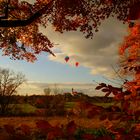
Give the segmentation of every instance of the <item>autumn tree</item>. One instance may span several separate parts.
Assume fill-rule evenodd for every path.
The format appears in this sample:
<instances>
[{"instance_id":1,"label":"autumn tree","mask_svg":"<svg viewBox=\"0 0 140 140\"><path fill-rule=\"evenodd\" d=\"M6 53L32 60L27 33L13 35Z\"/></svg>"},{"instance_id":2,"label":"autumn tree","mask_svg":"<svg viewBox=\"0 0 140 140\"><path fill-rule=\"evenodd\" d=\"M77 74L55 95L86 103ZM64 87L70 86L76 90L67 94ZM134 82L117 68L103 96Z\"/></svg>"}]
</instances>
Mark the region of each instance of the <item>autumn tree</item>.
<instances>
[{"instance_id":1,"label":"autumn tree","mask_svg":"<svg viewBox=\"0 0 140 140\"><path fill-rule=\"evenodd\" d=\"M135 96L140 95L140 24L137 24L130 28L129 29L129 35L125 37L124 41L123 42L119 48L120 61L121 73L127 77L129 76L130 81L126 82L125 83L125 87L134 94L132 95Z\"/></svg>"},{"instance_id":2,"label":"autumn tree","mask_svg":"<svg viewBox=\"0 0 140 140\"><path fill-rule=\"evenodd\" d=\"M23 74L19 73L16 74L8 69L6 69L0 68L0 112L1 114L5 114L8 109L9 106L12 100L12 95L16 93L19 86L24 82L25 82L25 76Z\"/></svg>"},{"instance_id":3,"label":"autumn tree","mask_svg":"<svg viewBox=\"0 0 140 140\"><path fill-rule=\"evenodd\" d=\"M132 100L133 102L133 110L137 110L139 108L140 104L139 105L140 95L140 24L138 23L129 28L129 35L125 37L123 42L119 48L120 62L120 73L124 75L122 76L130 80L128 80L124 83L123 87L130 93L124 97L126 98L124 99L128 100Z\"/></svg>"},{"instance_id":4,"label":"autumn tree","mask_svg":"<svg viewBox=\"0 0 140 140\"><path fill-rule=\"evenodd\" d=\"M106 92L105 96L109 96L112 93L114 95L114 99L119 102L121 102L121 106L123 111L129 114L132 114L136 116L136 119L140 114L140 102L139 104L140 98L140 23L134 23L132 27L131 25L128 29L129 34L125 37L119 48L119 68L118 72L117 72L122 79L124 79L123 83L122 83L121 87L115 87L111 85L108 85L104 83L98 84L100 85L95 88L98 90L102 90L105 94Z\"/></svg>"},{"instance_id":5,"label":"autumn tree","mask_svg":"<svg viewBox=\"0 0 140 140\"><path fill-rule=\"evenodd\" d=\"M3 52L3 55L7 55L14 59L24 59L31 62L35 61L37 59L37 55L42 52L48 52L53 55L54 55L51 49L54 45L48 38L48 37L39 32L39 27L42 26L46 27L51 24L57 32L63 33L65 31L79 31L85 34L85 37L88 38L93 37L94 31L97 32L98 28L102 21L106 19L111 16L114 16L120 20L126 23L129 19L134 20L139 18L140 10L139 11L140 4L140 0L80 0L36 0L33 5L26 1L10 0L0 0L0 43L1 41L0 47Z\"/></svg>"}]
</instances>

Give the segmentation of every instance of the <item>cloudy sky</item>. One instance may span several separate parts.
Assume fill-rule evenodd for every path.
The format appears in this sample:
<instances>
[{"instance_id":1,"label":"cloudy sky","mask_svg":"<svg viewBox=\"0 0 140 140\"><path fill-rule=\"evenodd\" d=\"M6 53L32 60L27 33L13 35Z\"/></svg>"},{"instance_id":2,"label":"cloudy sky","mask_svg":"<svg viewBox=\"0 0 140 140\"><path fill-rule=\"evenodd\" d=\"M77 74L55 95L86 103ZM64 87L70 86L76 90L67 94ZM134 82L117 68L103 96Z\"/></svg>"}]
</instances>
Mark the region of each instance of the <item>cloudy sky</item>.
<instances>
[{"instance_id":1,"label":"cloudy sky","mask_svg":"<svg viewBox=\"0 0 140 140\"><path fill-rule=\"evenodd\" d=\"M23 61L17 61L11 60L7 57L3 56L0 56L0 67L9 68L17 72L19 71L26 75L28 81L20 90L21 93L28 93L32 94L43 93L43 88L49 86L43 83L53 83L51 84L60 83L70 83L70 84L74 83L74 85L77 83L89 83L94 85L93 80L97 82L103 81L108 82L104 77L111 78L115 78L115 73L112 68L112 66L116 67L118 60L118 45L122 42L123 38L127 33L127 25L125 25L115 19L111 18L102 23L99 31L94 35L93 39L86 39L82 33L78 32L66 32L62 34L55 32L51 26L46 29L40 26L40 31L42 32L50 38L50 40L56 44L53 50L56 54L56 58L48 54L43 53L39 55L38 60L34 63L30 63ZM70 60L66 63L64 59L66 55L70 57ZM79 62L79 66L75 67L75 62ZM41 85L42 82L43 87ZM93 91L94 93L94 88Z\"/></svg>"}]
</instances>

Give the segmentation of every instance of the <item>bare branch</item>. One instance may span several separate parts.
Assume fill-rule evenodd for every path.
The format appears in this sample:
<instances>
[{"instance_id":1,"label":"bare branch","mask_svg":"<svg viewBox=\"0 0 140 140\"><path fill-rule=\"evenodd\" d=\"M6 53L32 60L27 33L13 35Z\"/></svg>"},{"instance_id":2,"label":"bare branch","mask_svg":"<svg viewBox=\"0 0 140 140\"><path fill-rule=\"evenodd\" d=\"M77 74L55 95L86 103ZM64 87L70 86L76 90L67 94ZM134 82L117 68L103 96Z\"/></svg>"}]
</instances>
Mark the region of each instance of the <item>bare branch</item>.
<instances>
[{"instance_id":1,"label":"bare branch","mask_svg":"<svg viewBox=\"0 0 140 140\"><path fill-rule=\"evenodd\" d=\"M0 113L5 113L8 107L8 106L11 102L11 96L15 93L16 93L18 87L24 82L25 82L25 76L21 73L16 74L12 71L11 71L8 69L1 69L0 67Z\"/></svg>"}]
</instances>

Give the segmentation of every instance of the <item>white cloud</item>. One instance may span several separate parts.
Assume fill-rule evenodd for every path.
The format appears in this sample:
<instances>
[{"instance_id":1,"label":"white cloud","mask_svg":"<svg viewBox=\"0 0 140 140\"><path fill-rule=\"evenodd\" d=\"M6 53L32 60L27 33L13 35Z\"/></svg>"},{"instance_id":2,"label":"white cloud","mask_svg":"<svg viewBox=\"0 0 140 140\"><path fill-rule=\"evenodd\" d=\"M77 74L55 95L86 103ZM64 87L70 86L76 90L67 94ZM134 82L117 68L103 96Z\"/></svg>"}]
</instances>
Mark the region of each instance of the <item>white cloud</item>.
<instances>
[{"instance_id":1,"label":"white cloud","mask_svg":"<svg viewBox=\"0 0 140 140\"><path fill-rule=\"evenodd\" d=\"M50 39L52 42L60 44L53 48L53 49L56 55L56 57L54 57L50 55L49 58L50 60L55 61L62 63L66 63L65 62L64 60L65 56L70 56L70 60L69 60L68 64L73 65L76 61L80 63L82 66L90 68L92 74L101 74L108 75L110 76L113 71L111 67L111 65L116 65L116 64L118 60L118 47L121 42L122 42L123 38L127 33L127 25L125 25L118 21L114 19L109 19L105 21L104 21L101 26L99 32L97 32L93 38L94 39L88 39L84 38L82 34L78 32L66 32L62 34L55 32L54 33L50 27L47 30L43 28L40 28L43 33L47 35Z\"/></svg>"}]
</instances>

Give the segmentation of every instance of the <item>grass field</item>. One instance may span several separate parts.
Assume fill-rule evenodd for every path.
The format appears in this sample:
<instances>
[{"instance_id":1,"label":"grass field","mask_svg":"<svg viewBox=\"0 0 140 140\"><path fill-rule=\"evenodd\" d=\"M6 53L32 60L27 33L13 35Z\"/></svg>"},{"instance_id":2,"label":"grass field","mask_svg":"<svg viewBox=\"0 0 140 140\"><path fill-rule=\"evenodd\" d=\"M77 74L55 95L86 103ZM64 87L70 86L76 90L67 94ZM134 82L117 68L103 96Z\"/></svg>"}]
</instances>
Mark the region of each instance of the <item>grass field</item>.
<instances>
[{"instance_id":1,"label":"grass field","mask_svg":"<svg viewBox=\"0 0 140 140\"><path fill-rule=\"evenodd\" d=\"M14 104L10 105L13 106L12 109L13 115L14 113L17 114L15 113L19 114L21 112L27 114L33 113L38 109L36 107L29 104L17 104L13 105ZM65 105L65 109L68 110L73 108L76 103L77 102L66 102ZM101 106L105 108L110 107L108 106L115 104L113 103L93 103L94 105Z\"/></svg>"},{"instance_id":2,"label":"grass field","mask_svg":"<svg viewBox=\"0 0 140 140\"><path fill-rule=\"evenodd\" d=\"M109 103L93 103L94 105L101 106L105 108L106 108L114 104L113 102Z\"/></svg>"},{"instance_id":3,"label":"grass field","mask_svg":"<svg viewBox=\"0 0 140 140\"><path fill-rule=\"evenodd\" d=\"M73 117L69 118L65 117L0 117L0 126L3 126L5 124L11 124L17 126L21 125L22 124L26 124L30 126L35 127L35 122L38 120L43 119L47 119L52 125L56 125L65 124L69 122L67 121L74 120L77 124L78 125L89 128L94 128L102 126L111 124L113 122L105 121L100 121L98 117L99 116L96 116L90 119L86 118ZM30 113L35 112L37 108L29 104L17 104L13 106L16 108L14 109L21 109L22 111L22 112L26 113ZM67 110L72 108L72 106L73 108L76 102L66 102L65 106ZM113 104L111 103L93 103L96 105L100 106L107 107ZM114 121L113 123L115 123Z\"/></svg>"},{"instance_id":4,"label":"grass field","mask_svg":"<svg viewBox=\"0 0 140 140\"><path fill-rule=\"evenodd\" d=\"M75 102L66 102L65 104L65 108L68 109L72 108L73 106L74 108Z\"/></svg>"},{"instance_id":5,"label":"grass field","mask_svg":"<svg viewBox=\"0 0 140 140\"><path fill-rule=\"evenodd\" d=\"M23 112L29 113L34 112L35 112L37 108L29 104L17 104L17 107L21 108Z\"/></svg>"},{"instance_id":6,"label":"grass field","mask_svg":"<svg viewBox=\"0 0 140 140\"><path fill-rule=\"evenodd\" d=\"M102 107L106 108L114 104L114 102L106 103L102 102L104 103L96 103L94 102L93 104L98 106L102 106ZM73 107L74 107L74 106L76 102L66 102L65 107L67 108L65 109L69 109Z\"/></svg>"},{"instance_id":7,"label":"grass field","mask_svg":"<svg viewBox=\"0 0 140 140\"><path fill-rule=\"evenodd\" d=\"M36 107L29 104L13 104L15 105L11 104L12 108L12 112L16 112L19 113L17 112L28 113L34 113L35 112L37 108Z\"/></svg>"}]
</instances>

